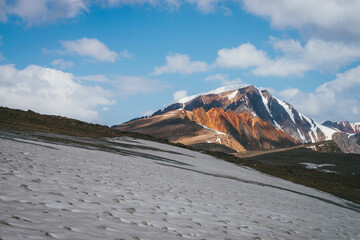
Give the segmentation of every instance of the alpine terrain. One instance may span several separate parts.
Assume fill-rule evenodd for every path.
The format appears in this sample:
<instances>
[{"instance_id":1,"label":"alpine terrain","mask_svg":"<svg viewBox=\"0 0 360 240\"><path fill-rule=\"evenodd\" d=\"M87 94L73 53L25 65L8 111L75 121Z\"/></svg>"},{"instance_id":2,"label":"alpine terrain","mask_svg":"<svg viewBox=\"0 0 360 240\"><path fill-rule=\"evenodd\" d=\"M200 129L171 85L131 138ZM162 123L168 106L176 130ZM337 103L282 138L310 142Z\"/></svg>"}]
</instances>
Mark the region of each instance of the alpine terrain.
<instances>
[{"instance_id":1,"label":"alpine terrain","mask_svg":"<svg viewBox=\"0 0 360 240\"><path fill-rule=\"evenodd\" d=\"M183 98L145 118L136 119L113 127L122 130L140 132L167 139L172 142L178 142L200 148L213 148L216 143L218 148L231 149L238 152L248 150L259 150L291 147L297 144L330 140L338 130L326 127L301 114L290 104L275 97L267 90L250 85L224 87L205 93Z\"/></svg>"},{"instance_id":2,"label":"alpine terrain","mask_svg":"<svg viewBox=\"0 0 360 240\"><path fill-rule=\"evenodd\" d=\"M355 153L360 153L360 124L359 122L355 123L351 123L348 121L334 122L328 121L324 121L323 125L336 130L341 131L333 135L333 140L335 141L342 151L348 153L348 152Z\"/></svg>"},{"instance_id":3,"label":"alpine terrain","mask_svg":"<svg viewBox=\"0 0 360 240\"><path fill-rule=\"evenodd\" d=\"M333 122L331 121L325 121L322 125L326 126L330 128L338 129L340 131L351 134L360 133L360 122L355 123L351 123L348 121Z\"/></svg>"}]
</instances>

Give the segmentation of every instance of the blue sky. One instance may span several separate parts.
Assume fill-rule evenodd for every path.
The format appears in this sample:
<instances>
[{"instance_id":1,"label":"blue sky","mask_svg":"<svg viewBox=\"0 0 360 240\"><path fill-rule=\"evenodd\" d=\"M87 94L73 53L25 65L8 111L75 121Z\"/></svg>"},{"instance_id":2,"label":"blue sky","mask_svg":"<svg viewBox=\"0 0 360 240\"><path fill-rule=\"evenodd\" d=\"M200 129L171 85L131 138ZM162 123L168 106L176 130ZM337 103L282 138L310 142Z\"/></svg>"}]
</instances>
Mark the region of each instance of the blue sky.
<instances>
[{"instance_id":1,"label":"blue sky","mask_svg":"<svg viewBox=\"0 0 360 240\"><path fill-rule=\"evenodd\" d=\"M289 102L302 113L320 122L327 120L338 121L360 121L360 2L356 1L321 0L317 1L273 0L102 0L95 1L81 0L12 0L0 0L0 105L14 108L29 109L42 113L60 115L108 125L118 124L162 108L182 96L195 94L231 84L246 83L269 89L275 96Z\"/></svg>"}]
</instances>

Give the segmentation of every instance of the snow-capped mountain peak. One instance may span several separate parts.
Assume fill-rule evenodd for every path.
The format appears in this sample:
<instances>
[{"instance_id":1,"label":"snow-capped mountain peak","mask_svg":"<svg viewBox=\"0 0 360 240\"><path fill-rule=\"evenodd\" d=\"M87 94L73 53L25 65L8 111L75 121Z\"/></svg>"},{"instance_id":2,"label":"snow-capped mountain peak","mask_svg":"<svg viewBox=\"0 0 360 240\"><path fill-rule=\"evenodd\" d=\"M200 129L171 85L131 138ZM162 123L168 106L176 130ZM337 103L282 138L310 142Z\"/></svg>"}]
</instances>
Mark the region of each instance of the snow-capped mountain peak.
<instances>
[{"instance_id":1,"label":"snow-capped mountain peak","mask_svg":"<svg viewBox=\"0 0 360 240\"><path fill-rule=\"evenodd\" d=\"M240 113L248 111L252 112L254 116L256 116L269 123L288 134L299 141L304 142L314 142L326 140L331 140L332 135L336 132L336 130L326 127L318 123L298 112L292 105L273 96L270 92L265 89L250 85L239 85L222 87L211 91L183 98L159 111L155 112L153 116L162 114L176 109L183 108L188 111L192 111L198 108L203 108L206 112L213 108L221 108L225 111L232 111L236 113Z\"/></svg>"}]
</instances>

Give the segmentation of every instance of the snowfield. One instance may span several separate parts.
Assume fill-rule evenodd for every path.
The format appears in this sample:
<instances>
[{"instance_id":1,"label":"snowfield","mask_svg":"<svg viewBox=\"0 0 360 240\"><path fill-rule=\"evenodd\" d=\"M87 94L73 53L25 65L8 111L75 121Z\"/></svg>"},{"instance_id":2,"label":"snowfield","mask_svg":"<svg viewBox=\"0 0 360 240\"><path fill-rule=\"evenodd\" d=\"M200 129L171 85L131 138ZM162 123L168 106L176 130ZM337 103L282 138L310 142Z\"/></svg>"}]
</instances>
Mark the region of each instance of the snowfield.
<instances>
[{"instance_id":1,"label":"snowfield","mask_svg":"<svg viewBox=\"0 0 360 240\"><path fill-rule=\"evenodd\" d=\"M252 239L360 239L360 206L325 193L260 173L251 169L241 167L197 152L149 141L124 138L101 140L81 139L65 137L63 141L41 140L33 136L17 135L0 132L0 239L7 239Z\"/></svg>"}]
</instances>

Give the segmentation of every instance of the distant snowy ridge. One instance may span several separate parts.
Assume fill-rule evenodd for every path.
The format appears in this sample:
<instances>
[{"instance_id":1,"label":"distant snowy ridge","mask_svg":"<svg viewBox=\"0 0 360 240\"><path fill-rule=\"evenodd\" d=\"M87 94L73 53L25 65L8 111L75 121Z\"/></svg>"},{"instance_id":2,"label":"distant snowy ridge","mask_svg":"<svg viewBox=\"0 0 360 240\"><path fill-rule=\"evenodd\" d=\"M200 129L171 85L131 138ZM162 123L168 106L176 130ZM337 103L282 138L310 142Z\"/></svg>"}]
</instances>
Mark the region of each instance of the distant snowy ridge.
<instances>
[{"instance_id":1,"label":"distant snowy ridge","mask_svg":"<svg viewBox=\"0 0 360 240\"><path fill-rule=\"evenodd\" d=\"M238 89L250 86L249 84L242 84L238 85L225 86L203 93L197 94L190 96L185 97L178 100L173 103L178 103L185 104L198 97L212 94L219 94L231 91L233 90L238 90ZM234 96L230 97L231 94L230 93L229 97L231 100ZM237 92L235 91L232 93Z\"/></svg>"}]
</instances>

